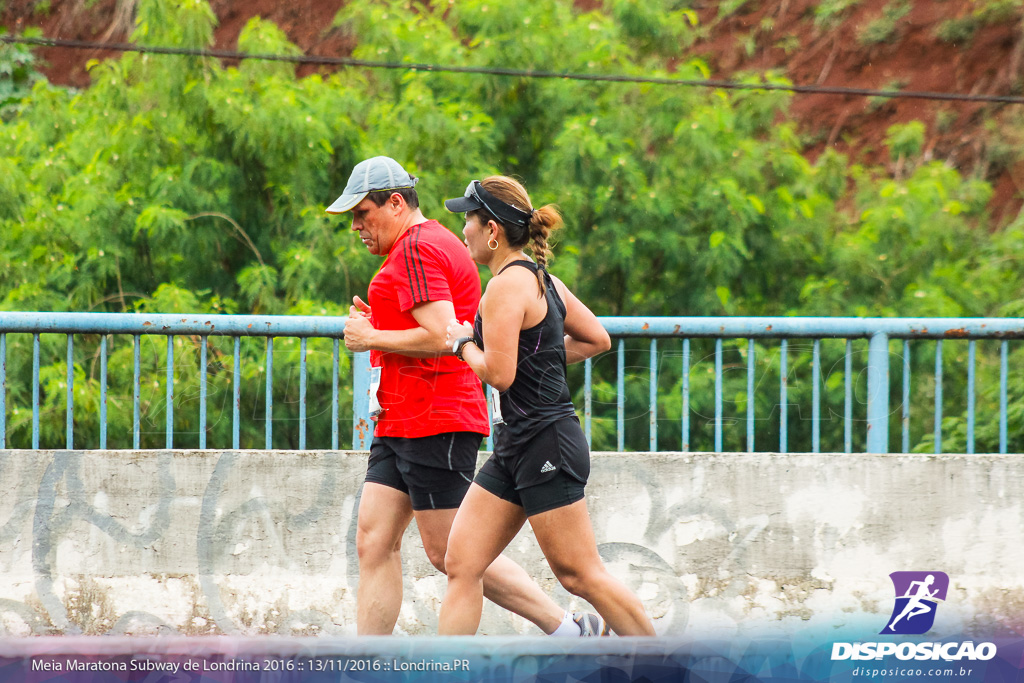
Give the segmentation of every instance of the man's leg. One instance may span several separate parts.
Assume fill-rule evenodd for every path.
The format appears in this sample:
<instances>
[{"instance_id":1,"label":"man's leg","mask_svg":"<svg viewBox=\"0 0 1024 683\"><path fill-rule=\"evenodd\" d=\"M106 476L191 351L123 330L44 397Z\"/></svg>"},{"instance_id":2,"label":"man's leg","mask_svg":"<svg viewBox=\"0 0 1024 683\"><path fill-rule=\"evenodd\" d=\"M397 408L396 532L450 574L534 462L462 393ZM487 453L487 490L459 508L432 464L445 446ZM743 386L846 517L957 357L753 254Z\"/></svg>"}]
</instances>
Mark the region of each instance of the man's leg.
<instances>
[{"instance_id":1,"label":"man's leg","mask_svg":"<svg viewBox=\"0 0 1024 683\"><path fill-rule=\"evenodd\" d=\"M381 484L366 482L363 487L358 513L357 530L357 548L359 563L359 582L357 594L357 634L362 635L391 635L396 625L402 601L402 578L401 547L402 537L412 518L412 510L409 496L401 491Z\"/></svg>"},{"instance_id":2,"label":"man's leg","mask_svg":"<svg viewBox=\"0 0 1024 683\"><path fill-rule=\"evenodd\" d=\"M484 596L501 607L521 616L534 623L546 634L551 634L563 621L564 611L536 584L522 567L508 557L499 554L486 570L483 577ZM423 510L414 512L427 556L438 570L444 572L444 558L447 551L448 539L457 510L453 509ZM518 508L519 519L508 527L512 529L502 548L513 538L525 521L525 516ZM498 503L514 510L515 506L495 498ZM478 493L485 494L481 488Z\"/></svg>"}]
</instances>

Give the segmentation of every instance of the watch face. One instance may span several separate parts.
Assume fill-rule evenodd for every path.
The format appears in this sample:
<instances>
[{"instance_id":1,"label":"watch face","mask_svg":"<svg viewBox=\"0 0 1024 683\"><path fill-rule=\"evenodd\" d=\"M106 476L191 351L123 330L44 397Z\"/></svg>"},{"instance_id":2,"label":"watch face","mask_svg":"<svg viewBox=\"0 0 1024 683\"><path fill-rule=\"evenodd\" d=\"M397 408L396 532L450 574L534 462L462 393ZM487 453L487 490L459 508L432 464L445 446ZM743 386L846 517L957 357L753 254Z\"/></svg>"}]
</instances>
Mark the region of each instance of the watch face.
<instances>
[{"instance_id":1,"label":"watch face","mask_svg":"<svg viewBox=\"0 0 1024 683\"><path fill-rule=\"evenodd\" d=\"M463 355L463 350L466 345L474 341L472 337L462 337L457 340L453 346L453 352L459 360L464 360Z\"/></svg>"}]
</instances>

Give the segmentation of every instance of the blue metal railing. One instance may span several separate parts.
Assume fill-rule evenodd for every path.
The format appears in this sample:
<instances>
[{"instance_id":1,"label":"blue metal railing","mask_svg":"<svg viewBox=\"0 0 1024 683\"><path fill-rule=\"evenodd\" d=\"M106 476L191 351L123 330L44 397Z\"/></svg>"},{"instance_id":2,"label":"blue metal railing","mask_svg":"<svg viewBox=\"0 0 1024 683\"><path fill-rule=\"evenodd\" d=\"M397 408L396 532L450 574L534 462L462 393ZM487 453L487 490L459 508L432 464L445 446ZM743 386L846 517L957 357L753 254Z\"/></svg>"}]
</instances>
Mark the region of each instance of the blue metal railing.
<instances>
[{"instance_id":1,"label":"blue metal railing","mask_svg":"<svg viewBox=\"0 0 1024 683\"><path fill-rule=\"evenodd\" d=\"M1008 340L1024 338L1024 319L946 318L846 318L760 317L738 318L713 317L657 318L623 317L600 319L612 337L618 337L617 408L618 449L623 450L623 399L625 392L624 339L632 337L651 338L651 386L657 361L654 340L661 338L683 338L682 395L682 450L689 450L691 338L715 338L714 449L719 452L722 447L723 414L722 409L722 339L747 339L747 451L754 452L754 425L755 339L778 339L780 384L779 453L788 451L788 339L813 339L812 366L812 453L820 450L820 392L821 380L820 339L846 339L844 381L844 452L852 452L853 402L852 339L868 339L867 384L866 453L889 453L890 383L890 339L903 339L902 451L909 451L911 340L936 340L934 452L942 453L942 340L968 339L966 452L974 453L976 388L975 384L976 340L1000 340L999 405L999 453L1007 453L1007 408ZM651 444L655 444L657 406L652 388L651 415ZM590 439L591 417L589 406L585 411L585 431ZM584 395L591 396L591 372L588 368Z\"/></svg>"},{"instance_id":2,"label":"blue metal railing","mask_svg":"<svg viewBox=\"0 0 1024 683\"><path fill-rule=\"evenodd\" d=\"M620 451L626 448L626 341L632 338L649 339L648 450L659 448L659 340L681 339L680 392L680 450L691 451L691 376L694 371L691 340L714 339L714 374L713 449L721 452L725 423L738 419L724 416L723 373L724 340L746 340L746 449L753 453L755 444L756 341L779 340L778 452L789 451L789 340L812 340L811 452L821 449L822 365L821 339L845 339L843 362L843 451L853 452L853 340L868 339L865 452L889 453L890 379L890 340L902 340L902 452L910 449L911 345L912 340L934 340L935 358L934 452L942 453L943 339L967 340L966 394L966 451L974 453L976 396L976 341L999 340L999 453L1007 450L1007 408L1008 340L1024 338L1024 319L967 319L831 318L617 317L600 319L615 340L615 446ZM265 338L264 448L273 448L274 376L274 338L299 338L298 448L307 448L307 339L332 339L331 402L331 449L339 448L340 344L346 319L333 317L75 313L0 313L0 448L7 448L8 334L32 334L32 366L31 385L32 423L31 448L40 448L40 335L66 334L66 365L65 448L75 449L75 335L99 335L99 449L107 448L108 370L107 335L132 335L132 447L141 447L141 351L143 335L163 335L167 338L164 384L165 448L175 447L175 339L184 336L200 338L198 427L199 449L208 448L207 400L208 339L219 336L233 339L231 387L231 448L240 448L242 375L241 346L242 338ZM351 360L352 448L367 449L373 429L365 417L369 387L368 354L355 354ZM594 358L583 364L583 413L585 434L591 442L594 417Z\"/></svg>"},{"instance_id":3,"label":"blue metal railing","mask_svg":"<svg viewBox=\"0 0 1024 683\"><path fill-rule=\"evenodd\" d=\"M107 448L107 391L108 364L106 339L108 335L131 335L133 339L132 446L137 450L141 444L141 335L164 335L167 339L165 393L166 427L165 448L174 448L175 372L174 340L181 336L197 336L200 340L199 448L207 449L207 340L213 335L233 338L231 448L240 448L241 342L242 338L263 337L266 341L266 447L271 447L273 432L273 340L278 337L298 337L301 343L298 436L299 449L306 448L306 339L311 338L333 339L331 449L339 446L338 414L339 394L339 342L344 332L345 318L286 316L239 316L217 315L70 313L0 313L0 448L6 448L7 430L7 334L30 333L33 339L32 366L32 449L40 448L40 334L65 334L67 338L66 449L74 449L74 335L100 335L99 449ZM353 431L365 430L365 422L353 417Z\"/></svg>"}]
</instances>

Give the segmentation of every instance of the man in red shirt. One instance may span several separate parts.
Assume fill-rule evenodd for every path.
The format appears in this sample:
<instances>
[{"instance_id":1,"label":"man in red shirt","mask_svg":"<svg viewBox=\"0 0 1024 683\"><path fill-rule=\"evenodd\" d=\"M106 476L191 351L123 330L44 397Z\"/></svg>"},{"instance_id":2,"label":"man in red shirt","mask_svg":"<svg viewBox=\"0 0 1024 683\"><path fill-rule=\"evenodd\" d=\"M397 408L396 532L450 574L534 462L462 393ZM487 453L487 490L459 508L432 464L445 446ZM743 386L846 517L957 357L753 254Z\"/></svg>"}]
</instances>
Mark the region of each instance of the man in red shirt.
<instances>
[{"instance_id":1,"label":"man in red shirt","mask_svg":"<svg viewBox=\"0 0 1024 683\"><path fill-rule=\"evenodd\" d=\"M374 157L355 166L343 194L327 210L329 214L352 212L352 226L371 253L386 257L368 289L369 305L356 296L345 329L345 347L354 352L369 351L375 379L371 384L371 409L377 421L358 512L357 538L360 578L357 596L357 630L360 635L392 634L402 602L401 539L414 517L429 561L443 573L448 536L457 509L473 479L478 449L489 427L480 381L466 364L458 362L444 342L448 321L473 319L480 300L480 284L476 267L463 243L439 223L422 216L414 186L418 180L389 157ZM495 603L532 621L546 633L558 635L600 635L606 627L596 614L563 612L513 560L501 555L484 574L484 594Z\"/></svg>"}]
</instances>

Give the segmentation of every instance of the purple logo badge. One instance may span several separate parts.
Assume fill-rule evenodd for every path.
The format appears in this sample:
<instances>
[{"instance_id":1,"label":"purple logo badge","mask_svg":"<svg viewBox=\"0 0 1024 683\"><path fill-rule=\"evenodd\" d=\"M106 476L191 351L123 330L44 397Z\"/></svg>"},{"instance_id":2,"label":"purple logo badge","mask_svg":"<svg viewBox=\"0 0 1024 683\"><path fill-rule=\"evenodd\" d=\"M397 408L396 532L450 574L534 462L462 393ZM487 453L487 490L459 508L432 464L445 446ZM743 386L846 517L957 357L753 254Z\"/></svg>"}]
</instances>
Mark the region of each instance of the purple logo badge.
<instances>
[{"instance_id":1,"label":"purple logo badge","mask_svg":"<svg viewBox=\"0 0 1024 683\"><path fill-rule=\"evenodd\" d=\"M886 626L880 633L887 634L921 635L928 631L933 625L938 602L945 600L949 585L949 577L942 571L900 571L889 574L894 586L896 598L894 608Z\"/></svg>"}]
</instances>

